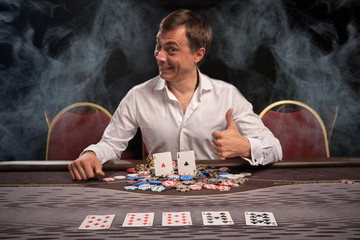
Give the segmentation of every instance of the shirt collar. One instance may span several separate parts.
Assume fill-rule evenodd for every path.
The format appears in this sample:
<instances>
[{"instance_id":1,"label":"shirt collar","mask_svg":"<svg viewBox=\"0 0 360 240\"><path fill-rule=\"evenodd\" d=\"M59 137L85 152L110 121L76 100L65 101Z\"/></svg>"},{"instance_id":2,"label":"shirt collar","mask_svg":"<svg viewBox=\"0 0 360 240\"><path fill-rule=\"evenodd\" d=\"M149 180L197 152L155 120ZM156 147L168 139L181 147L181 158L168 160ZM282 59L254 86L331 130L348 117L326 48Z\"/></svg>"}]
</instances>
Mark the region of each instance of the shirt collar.
<instances>
[{"instance_id":1,"label":"shirt collar","mask_svg":"<svg viewBox=\"0 0 360 240\"><path fill-rule=\"evenodd\" d=\"M199 69L198 70L200 82L198 87L200 91L201 92L209 90L210 90L214 87L211 84L209 77L204 74L201 73ZM163 79L159 77L159 79L156 86L155 85L155 90L161 90L165 88L167 88L166 80Z\"/></svg>"}]
</instances>

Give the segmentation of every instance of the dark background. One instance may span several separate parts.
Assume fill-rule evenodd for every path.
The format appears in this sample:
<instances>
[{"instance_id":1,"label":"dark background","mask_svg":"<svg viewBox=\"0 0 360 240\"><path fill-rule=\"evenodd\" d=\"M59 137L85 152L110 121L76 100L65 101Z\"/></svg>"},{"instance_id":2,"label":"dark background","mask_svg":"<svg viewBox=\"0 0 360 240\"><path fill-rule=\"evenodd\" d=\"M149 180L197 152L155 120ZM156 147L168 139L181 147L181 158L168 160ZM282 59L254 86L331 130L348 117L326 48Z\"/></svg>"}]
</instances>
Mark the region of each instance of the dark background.
<instances>
[{"instance_id":1,"label":"dark background","mask_svg":"<svg viewBox=\"0 0 360 240\"><path fill-rule=\"evenodd\" d=\"M213 28L213 45L207 60L200 68L202 72L214 78L221 79L234 84L253 105L255 112L259 114L263 108L275 101L287 99L302 101L315 109L326 123L331 107L339 103L339 112L330 144L330 156L360 156L360 110L359 105L360 75L359 1L330 0L326 1L285 0L229 1L214 0L168 1L131 0L95 1L86 0L50 1L0 0L0 153L0 160L28 160L45 158L46 140L48 128L44 116L44 106L54 116L63 108L71 104L84 101L96 103L113 113L121 100L130 88L157 75L157 68L153 53L158 24L168 13L179 8L193 9L209 20ZM139 140L134 140L130 147L139 147Z\"/></svg>"}]
</instances>

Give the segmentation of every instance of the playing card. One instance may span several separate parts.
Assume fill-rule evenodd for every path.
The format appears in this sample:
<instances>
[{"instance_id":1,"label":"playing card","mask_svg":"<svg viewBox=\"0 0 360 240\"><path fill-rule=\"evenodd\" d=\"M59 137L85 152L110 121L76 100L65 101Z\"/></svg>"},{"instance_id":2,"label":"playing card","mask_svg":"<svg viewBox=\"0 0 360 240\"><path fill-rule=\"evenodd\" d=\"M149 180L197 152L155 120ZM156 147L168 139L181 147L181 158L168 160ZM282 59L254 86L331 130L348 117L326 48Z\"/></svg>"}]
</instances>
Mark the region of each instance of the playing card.
<instances>
[{"instance_id":1,"label":"playing card","mask_svg":"<svg viewBox=\"0 0 360 240\"><path fill-rule=\"evenodd\" d=\"M153 225L154 213L127 213L127 214L124 220L122 227L140 227L151 226Z\"/></svg>"},{"instance_id":2,"label":"playing card","mask_svg":"<svg viewBox=\"0 0 360 240\"><path fill-rule=\"evenodd\" d=\"M192 225L191 217L190 212L163 212L162 222L162 226L177 226Z\"/></svg>"},{"instance_id":3,"label":"playing card","mask_svg":"<svg viewBox=\"0 0 360 240\"><path fill-rule=\"evenodd\" d=\"M227 211L212 211L208 212L202 212L203 224L206 225L233 225L234 223L229 212Z\"/></svg>"},{"instance_id":4,"label":"playing card","mask_svg":"<svg viewBox=\"0 0 360 240\"><path fill-rule=\"evenodd\" d=\"M171 153L169 152L165 152L163 153L159 153L153 154L153 156L155 167L155 174L156 176L163 175L169 175L174 173L173 170L172 160Z\"/></svg>"},{"instance_id":5,"label":"playing card","mask_svg":"<svg viewBox=\"0 0 360 240\"><path fill-rule=\"evenodd\" d=\"M88 215L84 220L78 229L87 229L92 230L105 229L109 229L115 216L114 214L110 215Z\"/></svg>"},{"instance_id":6,"label":"playing card","mask_svg":"<svg viewBox=\"0 0 360 240\"><path fill-rule=\"evenodd\" d=\"M246 225L269 226L277 226L277 224L275 220L275 218L272 212L245 212L245 215Z\"/></svg>"},{"instance_id":7,"label":"playing card","mask_svg":"<svg viewBox=\"0 0 360 240\"><path fill-rule=\"evenodd\" d=\"M178 152L177 154L178 170L179 173L186 173L192 175L196 175L196 167L194 151L186 151L182 152Z\"/></svg>"}]
</instances>

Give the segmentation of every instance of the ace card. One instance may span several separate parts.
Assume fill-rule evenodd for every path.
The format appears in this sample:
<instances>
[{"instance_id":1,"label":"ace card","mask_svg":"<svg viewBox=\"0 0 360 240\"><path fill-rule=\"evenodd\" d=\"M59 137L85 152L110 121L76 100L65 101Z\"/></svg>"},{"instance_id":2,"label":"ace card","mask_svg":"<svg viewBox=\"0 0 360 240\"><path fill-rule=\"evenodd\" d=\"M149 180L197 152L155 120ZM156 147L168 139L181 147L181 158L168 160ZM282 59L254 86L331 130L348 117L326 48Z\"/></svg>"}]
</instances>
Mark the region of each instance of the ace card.
<instances>
[{"instance_id":1,"label":"ace card","mask_svg":"<svg viewBox=\"0 0 360 240\"><path fill-rule=\"evenodd\" d=\"M162 221L162 226L179 226L192 225L191 217L190 212L163 212Z\"/></svg>"},{"instance_id":2,"label":"ace card","mask_svg":"<svg viewBox=\"0 0 360 240\"><path fill-rule=\"evenodd\" d=\"M206 225L233 225L234 223L229 212L227 211L210 211L206 212L202 212L203 224Z\"/></svg>"},{"instance_id":3,"label":"ace card","mask_svg":"<svg viewBox=\"0 0 360 240\"><path fill-rule=\"evenodd\" d=\"M84 220L78 229L99 230L100 229L109 229L115 216L115 214L111 214L113 215L88 215Z\"/></svg>"},{"instance_id":4,"label":"ace card","mask_svg":"<svg viewBox=\"0 0 360 240\"><path fill-rule=\"evenodd\" d=\"M156 176L163 175L170 175L174 173L173 169L171 153L169 152L165 152L163 153L159 153L153 154L154 163L155 167L155 174Z\"/></svg>"},{"instance_id":5,"label":"ace card","mask_svg":"<svg viewBox=\"0 0 360 240\"><path fill-rule=\"evenodd\" d=\"M277 224L274 216L272 212L245 212L245 215L246 225L259 226L277 226Z\"/></svg>"},{"instance_id":6,"label":"ace card","mask_svg":"<svg viewBox=\"0 0 360 240\"><path fill-rule=\"evenodd\" d=\"M123 223L122 227L142 227L151 226L153 225L154 213L128 213L125 218Z\"/></svg>"},{"instance_id":7,"label":"ace card","mask_svg":"<svg viewBox=\"0 0 360 240\"><path fill-rule=\"evenodd\" d=\"M186 151L182 152L178 152L177 154L177 158L178 168L179 173L183 173L192 175L192 176L196 175L196 167L194 151Z\"/></svg>"}]
</instances>

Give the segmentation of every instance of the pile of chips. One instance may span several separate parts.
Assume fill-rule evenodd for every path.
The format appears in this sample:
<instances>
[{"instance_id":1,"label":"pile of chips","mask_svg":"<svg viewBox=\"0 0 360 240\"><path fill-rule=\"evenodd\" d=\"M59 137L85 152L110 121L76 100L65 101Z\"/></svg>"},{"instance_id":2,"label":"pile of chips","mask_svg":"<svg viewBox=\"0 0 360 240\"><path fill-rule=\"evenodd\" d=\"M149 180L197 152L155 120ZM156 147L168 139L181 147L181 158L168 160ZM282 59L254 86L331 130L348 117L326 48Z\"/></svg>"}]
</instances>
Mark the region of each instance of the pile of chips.
<instances>
[{"instance_id":1,"label":"pile of chips","mask_svg":"<svg viewBox=\"0 0 360 240\"><path fill-rule=\"evenodd\" d=\"M148 164L139 164L134 168L128 168L127 170L128 174L126 178L127 184L123 189L130 190L140 190L145 191L150 190L156 192L161 192L170 189L174 189L180 192L196 191L204 189L211 190L229 191L233 187L238 187L249 180L245 177L252 175L250 173L230 174L228 167L214 168L216 167L205 165L197 165L197 170L196 175L192 176L189 174L178 174L176 170L177 168L177 161L172 162L175 170L174 174L168 175L155 176L153 164L154 164L152 157L148 157Z\"/></svg>"}]
</instances>

